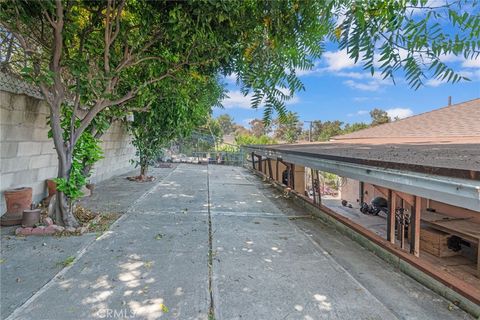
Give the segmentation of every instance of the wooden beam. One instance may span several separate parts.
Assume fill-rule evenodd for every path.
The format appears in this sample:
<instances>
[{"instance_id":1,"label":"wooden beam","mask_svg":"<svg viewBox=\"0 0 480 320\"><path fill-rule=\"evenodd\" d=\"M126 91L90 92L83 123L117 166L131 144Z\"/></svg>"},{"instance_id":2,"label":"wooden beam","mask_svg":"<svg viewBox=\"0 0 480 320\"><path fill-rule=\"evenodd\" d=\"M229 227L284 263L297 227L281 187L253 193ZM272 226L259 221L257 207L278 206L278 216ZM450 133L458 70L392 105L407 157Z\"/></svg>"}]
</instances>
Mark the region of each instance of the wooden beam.
<instances>
[{"instance_id":1,"label":"wooden beam","mask_svg":"<svg viewBox=\"0 0 480 320\"><path fill-rule=\"evenodd\" d=\"M320 204L321 206L322 200L321 193L321 189L319 175L317 168L315 171L316 175L316 177L318 185L318 204Z\"/></svg>"},{"instance_id":2,"label":"wooden beam","mask_svg":"<svg viewBox=\"0 0 480 320\"><path fill-rule=\"evenodd\" d=\"M394 191L396 195L396 196L401 198L410 205L413 206L415 206L415 196L405 193L397 191Z\"/></svg>"},{"instance_id":3,"label":"wooden beam","mask_svg":"<svg viewBox=\"0 0 480 320\"><path fill-rule=\"evenodd\" d=\"M252 162L252 166L254 170L256 170L255 165L255 154L253 151L251 154Z\"/></svg>"},{"instance_id":4,"label":"wooden beam","mask_svg":"<svg viewBox=\"0 0 480 320\"><path fill-rule=\"evenodd\" d=\"M276 164L276 180L277 182L281 182L281 179L279 179L279 160L277 157Z\"/></svg>"},{"instance_id":5,"label":"wooden beam","mask_svg":"<svg viewBox=\"0 0 480 320\"><path fill-rule=\"evenodd\" d=\"M387 217L387 241L388 241L393 244L395 243L395 220L396 200L396 196L394 192L390 189L388 191L388 197L389 209Z\"/></svg>"},{"instance_id":6,"label":"wooden beam","mask_svg":"<svg viewBox=\"0 0 480 320\"><path fill-rule=\"evenodd\" d=\"M295 190L295 164L291 163L293 164L290 164L290 183L289 187L294 190Z\"/></svg>"},{"instance_id":7,"label":"wooden beam","mask_svg":"<svg viewBox=\"0 0 480 320\"><path fill-rule=\"evenodd\" d=\"M419 258L420 252L420 231L421 201L421 197L415 196L410 219L410 253Z\"/></svg>"},{"instance_id":8,"label":"wooden beam","mask_svg":"<svg viewBox=\"0 0 480 320\"><path fill-rule=\"evenodd\" d=\"M267 158L268 168L269 178L272 179L273 179L273 172L272 168L271 159L269 158Z\"/></svg>"},{"instance_id":9,"label":"wooden beam","mask_svg":"<svg viewBox=\"0 0 480 320\"><path fill-rule=\"evenodd\" d=\"M359 181L359 197L360 205L362 205L364 201L364 183L363 181Z\"/></svg>"},{"instance_id":10,"label":"wooden beam","mask_svg":"<svg viewBox=\"0 0 480 320\"><path fill-rule=\"evenodd\" d=\"M393 192L395 193L397 197L401 198L410 205L413 206L414 206L414 197L413 195L398 191L394 190ZM388 196L388 189L380 186L374 185L372 185L376 190L386 197Z\"/></svg>"},{"instance_id":11,"label":"wooden beam","mask_svg":"<svg viewBox=\"0 0 480 320\"><path fill-rule=\"evenodd\" d=\"M315 204L317 203L316 198L316 194L314 184L314 169L310 168L311 176L312 191L313 197L313 203Z\"/></svg>"}]
</instances>

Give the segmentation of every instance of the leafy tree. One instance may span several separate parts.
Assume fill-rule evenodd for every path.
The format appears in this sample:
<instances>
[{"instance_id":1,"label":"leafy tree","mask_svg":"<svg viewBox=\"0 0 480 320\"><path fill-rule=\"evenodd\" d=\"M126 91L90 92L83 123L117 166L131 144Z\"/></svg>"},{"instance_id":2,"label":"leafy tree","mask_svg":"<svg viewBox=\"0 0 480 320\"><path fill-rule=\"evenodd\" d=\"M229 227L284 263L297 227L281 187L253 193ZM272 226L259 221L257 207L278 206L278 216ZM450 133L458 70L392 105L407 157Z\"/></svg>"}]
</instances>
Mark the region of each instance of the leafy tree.
<instances>
[{"instance_id":1,"label":"leafy tree","mask_svg":"<svg viewBox=\"0 0 480 320\"><path fill-rule=\"evenodd\" d=\"M262 144L260 145L269 144L276 144L277 142L275 139L270 137L266 135L257 136L249 134L241 134L237 136L236 135L235 140L236 144L240 146L247 145L255 145Z\"/></svg>"},{"instance_id":2,"label":"leafy tree","mask_svg":"<svg viewBox=\"0 0 480 320\"><path fill-rule=\"evenodd\" d=\"M390 122L391 120L387 112L381 109L376 108L370 111L370 115L372 120L371 125L374 126Z\"/></svg>"},{"instance_id":3,"label":"leafy tree","mask_svg":"<svg viewBox=\"0 0 480 320\"><path fill-rule=\"evenodd\" d=\"M299 120L298 114L290 111L285 114L285 116L277 119L275 121L276 126L274 134L276 138L287 142L288 143L292 143L296 142L299 138L302 132L302 125Z\"/></svg>"},{"instance_id":4,"label":"leafy tree","mask_svg":"<svg viewBox=\"0 0 480 320\"><path fill-rule=\"evenodd\" d=\"M312 124L312 137L314 141L327 141L332 137L343 133L343 127L342 129L343 122L337 120L333 121L327 121L323 122L319 121L314 121Z\"/></svg>"},{"instance_id":5,"label":"leafy tree","mask_svg":"<svg viewBox=\"0 0 480 320\"><path fill-rule=\"evenodd\" d=\"M358 123L347 124L345 125L342 131L342 134L352 133L353 132L365 129L369 127L371 127L367 124L362 122Z\"/></svg>"},{"instance_id":6,"label":"leafy tree","mask_svg":"<svg viewBox=\"0 0 480 320\"><path fill-rule=\"evenodd\" d=\"M230 134L234 132L234 120L231 116L227 114L224 114L217 117L217 120L221 128L224 135L226 135Z\"/></svg>"},{"instance_id":7,"label":"leafy tree","mask_svg":"<svg viewBox=\"0 0 480 320\"><path fill-rule=\"evenodd\" d=\"M210 115L212 107L218 105L223 95L223 88L215 77L200 77L194 78L189 73L177 75L177 80L164 81L155 86L155 96L157 97L146 111L139 111L134 113L134 120L129 126L133 138L132 142L136 149L137 160L132 160L140 169L140 178L143 180L147 174L148 167L160 154L162 149L172 140L189 135L194 129L206 124L210 126ZM217 134L221 133L221 128L217 125ZM178 78L184 76L179 84Z\"/></svg>"},{"instance_id":8,"label":"leafy tree","mask_svg":"<svg viewBox=\"0 0 480 320\"><path fill-rule=\"evenodd\" d=\"M252 133L248 129L241 125L235 124L233 128L234 130L234 134L235 136L242 135L246 135Z\"/></svg>"},{"instance_id":9,"label":"leafy tree","mask_svg":"<svg viewBox=\"0 0 480 320\"><path fill-rule=\"evenodd\" d=\"M249 122L249 123L251 127L251 131L254 136L259 137L269 134L271 132L271 128L269 124L266 124L264 120L258 119L254 119Z\"/></svg>"},{"instance_id":10,"label":"leafy tree","mask_svg":"<svg viewBox=\"0 0 480 320\"><path fill-rule=\"evenodd\" d=\"M393 78L394 72L403 69L411 86L417 89L428 75L455 83L463 78L441 61L442 55L451 54L472 58L478 57L478 14L464 12L462 5L471 6L470 0L462 0L436 7L429 6L426 0L397 1L393 0L380 1L376 0L248 1L151 1L117 0L99 1L34 0L30 1L0 1L0 28L2 33L14 37L15 41L3 41L0 50L7 52L4 56L21 58L2 61L2 68L15 72L22 71L22 76L35 82L39 87L50 108L50 122L52 136L59 160L58 178L70 179L75 145L96 117L104 110L117 108L141 95L155 84L193 67L225 74L237 73L243 94L253 93L252 104L254 108L264 105L264 119L268 124L274 112L285 115L285 102L303 87L295 71L312 68L314 60L321 57L324 41L338 39L340 48L346 49L350 56L372 72L377 68L384 76ZM64 224L71 226L78 225L69 208L69 199L59 190L56 210L60 212ZM64 140L62 106L72 106L69 140ZM443 28L438 21L450 22L450 28ZM380 51L379 64L374 60L377 47ZM344 18L339 26L336 22L341 14ZM156 98L151 95L149 103L154 103ZM411 10L417 10L420 14L411 15ZM143 71L147 76L135 77ZM6 61L15 64L7 68ZM76 127L77 117L81 124Z\"/></svg>"}]
</instances>

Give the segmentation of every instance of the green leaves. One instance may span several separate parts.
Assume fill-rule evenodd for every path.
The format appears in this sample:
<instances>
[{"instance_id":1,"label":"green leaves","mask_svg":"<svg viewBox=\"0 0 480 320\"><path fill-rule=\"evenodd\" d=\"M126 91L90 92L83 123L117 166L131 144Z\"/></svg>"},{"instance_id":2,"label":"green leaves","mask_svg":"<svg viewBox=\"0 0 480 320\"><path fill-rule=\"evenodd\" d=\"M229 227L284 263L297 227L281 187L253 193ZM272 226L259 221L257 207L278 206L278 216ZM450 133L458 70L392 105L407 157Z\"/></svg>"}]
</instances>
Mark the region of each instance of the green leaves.
<instances>
[{"instance_id":1,"label":"green leaves","mask_svg":"<svg viewBox=\"0 0 480 320\"><path fill-rule=\"evenodd\" d=\"M352 1L344 0L337 3L343 13L344 19L334 32L335 37L339 35L339 48L347 50L351 58L362 63L372 74L377 70L381 72L384 78L389 77L393 79L395 72L403 70L406 80L413 89L417 89L422 86L425 80L431 78L453 83L468 79L458 74L441 59L449 54L461 56L467 59L477 57L480 53L479 49L480 19L479 11L475 9L477 1L460 0L442 5L429 5L427 1L397 1L393 0L379 1ZM379 58L376 57L378 51Z\"/></svg>"},{"instance_id":2,"label":"green leaves","mask_svg":"<svg viewBox=\"0 0 480 320\"><path fill-rule=\"evenodd\" d=\"M189 135L193 129L205 124L209 118L213 106L217 105L222 98L224 93L222 87L215 76L205 74L201 75L197 71L182 72L177 74L176 79L170 79L157 84L143 95L140 100L149 105L149 109L135 113L133 122L129 124L129 130L133 137L132 143L136 148L137 159L132 161L136 166L140 166L142 173L161 153L163 148L176 138ZM139 101L134 101L131 106L141 109L143 105L138 105Z\"/></svg>"}]
</instances>

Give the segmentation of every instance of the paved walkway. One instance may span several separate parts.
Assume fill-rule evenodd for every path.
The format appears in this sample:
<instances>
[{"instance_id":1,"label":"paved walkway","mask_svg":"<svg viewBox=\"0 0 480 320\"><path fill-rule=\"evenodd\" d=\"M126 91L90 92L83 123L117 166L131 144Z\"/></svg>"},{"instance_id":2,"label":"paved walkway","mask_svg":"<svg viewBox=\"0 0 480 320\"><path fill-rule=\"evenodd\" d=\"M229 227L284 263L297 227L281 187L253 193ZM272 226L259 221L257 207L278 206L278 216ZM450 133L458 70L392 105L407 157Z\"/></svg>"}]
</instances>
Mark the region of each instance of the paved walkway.
<instances>
[{"instance_id":1,"label":"paved walkway","mask_svg":"<svg viewBox=\"0 0 480 320\"><path fill-rule=\"evenodd\" d=\"M75 262L10 315L9 319L104 319L109 318L160 319L472 319L459 309L448 310L448 302L396 270L356 244L313 219L289 219L289 215L302 215L301 210L282 199L268 186L242 168L219 166L180 165L156 184L150 192L139 198L122 218L105 234L93 242Z\"/></svg>"}]
</instances>

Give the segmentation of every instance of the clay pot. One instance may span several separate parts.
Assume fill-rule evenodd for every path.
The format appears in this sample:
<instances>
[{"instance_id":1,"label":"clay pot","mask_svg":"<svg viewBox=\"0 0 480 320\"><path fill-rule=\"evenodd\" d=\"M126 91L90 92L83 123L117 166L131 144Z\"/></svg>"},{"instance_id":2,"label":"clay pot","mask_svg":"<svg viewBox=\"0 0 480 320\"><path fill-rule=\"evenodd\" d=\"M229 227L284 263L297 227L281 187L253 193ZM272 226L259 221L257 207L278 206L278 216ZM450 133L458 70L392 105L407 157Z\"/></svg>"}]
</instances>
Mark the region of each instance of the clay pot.
<instances>
[{"instance_id":1,"label":"clay pot","mask_svg":"<svg viewBox=\"0 0 480 320\"><path fill-rule=\"evenodd\" d=\"M21 224L22 218L23 210L30 209L32 202L32 188L26 187L12 189L4 191L4 195L7 208L7 212L1 217L0 222L1 226L8 226Z\"/></svg>"},{"instance_id":2,"label":"clay pot","mask_svg":"<svg viewBox=\"0 0 480 320\"><path fill-rule=\"evenodd\" d=\"M48 191L48 195L46 200L48 204L52 196L56 194L56 186L57 186L54 180L50 179L47 179L46 182Z\"/></svg>"},{"instance_id":3,"label":"clay pot","mask_svg":"<svg viewBox=\"0 0 480 320\"><path fill-rule=\"evenodd\" d=\"M40 218L41 210L39 209L28 209L23 211L22 226L25 227L33 227L36 225L40 222Z\"/></svg>"}]
</instances>

